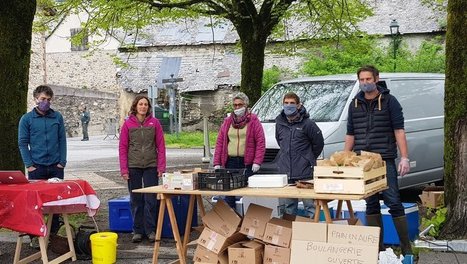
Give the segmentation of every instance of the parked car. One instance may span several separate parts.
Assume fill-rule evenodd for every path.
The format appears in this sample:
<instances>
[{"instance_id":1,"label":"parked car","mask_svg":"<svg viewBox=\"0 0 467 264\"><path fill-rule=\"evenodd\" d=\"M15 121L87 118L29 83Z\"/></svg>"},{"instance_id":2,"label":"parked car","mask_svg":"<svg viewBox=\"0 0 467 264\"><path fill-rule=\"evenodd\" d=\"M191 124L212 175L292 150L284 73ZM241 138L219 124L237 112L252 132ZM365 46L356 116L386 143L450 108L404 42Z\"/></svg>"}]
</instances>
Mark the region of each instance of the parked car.
<instances>
[{"instance_id":1,"label":"parked car","mask_svg":"<svg viewBox=\"0 0 467 264\"><path fill-rule=\"evenodd\" d=\"M408 145L411 170L409 174L398 178L401 189L424 184L443 181L444 127L444 74L408 73L381 73L379 85L386 86L402 105L405 119L405 127ZM320 158L328 158L333 153L344 149L344 142L346 130L348 106L358 91L359 87L356 74L348 74L301 78L277 83L264 94L252 108L252 112L256 113L262 122L266 137L266 151L265 160L260 173L273 173L277 171L274 161L279 149L275 136L275 117L281 112L283 95L288 92L294 92L300 97L303 104L310 113L310 117L315 121L322 131L325 141L325 145Z\"/></svg>"}]
</instances>

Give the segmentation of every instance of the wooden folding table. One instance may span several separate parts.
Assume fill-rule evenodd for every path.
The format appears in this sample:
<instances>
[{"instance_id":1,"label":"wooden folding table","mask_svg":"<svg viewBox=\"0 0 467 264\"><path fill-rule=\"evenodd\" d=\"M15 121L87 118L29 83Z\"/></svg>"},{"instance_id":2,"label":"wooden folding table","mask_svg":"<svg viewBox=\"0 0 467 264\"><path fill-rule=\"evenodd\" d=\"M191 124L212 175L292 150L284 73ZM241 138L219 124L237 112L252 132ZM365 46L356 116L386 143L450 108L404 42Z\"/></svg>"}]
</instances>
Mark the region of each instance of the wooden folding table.
<instances>
[{"instance_id":1,"label":"wooden folding table","mask_svg":"<svg viewBox=\"0 0 467 264\"><path fill-rule=\"evenodd\" d=\"M161 186L155 186L135 190L132 192L145 193L152 193L160 196L160 206L156 231L156 241L154 245L153 262L157 264L164 216L166 206L172 228L180 263L186 264L186 252L192 221L195 199L197 202L201 217L205 214L202 196L224 195L229 196L249 196L262 197L285 198L314 199L316 204L316 212L322 209L324 211L326 222L331 223L332 221L329 209L327 203L333 200L338 200L337 216L342 211L342 202L346 201L351 218L355 218L350 200L361 200L385 189L385 187L363 194L318 194L312 189L300 189L293 186L289 186L282 188L242 188L229 191L199 190L169 190L165 189ZM182 241L179 231L173 205L171 198L179 195L189 195L190 197L184 236ZM314 221L319 222L319 213L316 213Z\"/></svg>"}]
</instances>

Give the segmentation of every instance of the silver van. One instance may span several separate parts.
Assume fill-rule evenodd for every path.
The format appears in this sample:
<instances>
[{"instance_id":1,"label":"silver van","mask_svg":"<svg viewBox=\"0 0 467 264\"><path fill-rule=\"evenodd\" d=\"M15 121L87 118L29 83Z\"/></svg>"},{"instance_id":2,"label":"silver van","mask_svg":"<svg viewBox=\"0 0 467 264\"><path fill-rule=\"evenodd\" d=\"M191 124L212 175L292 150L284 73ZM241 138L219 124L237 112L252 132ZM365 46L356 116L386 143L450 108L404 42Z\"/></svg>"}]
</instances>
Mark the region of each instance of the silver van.
<instances>
[{"instance_id":1,"label":"silver van","mask_svg":"<svg viewBox=\"0 0 467 264\"><path fill-rule=\"evenodd\" d=\"M405 128L408 144L411 172L407 175L398 179L401 189L424 184L443 181L444 127L444 74L406 73L381 73L379 85L386 86L402 105L405 119ZM300 98L310 115L322 131L325 141L325 145L320 158L327 158L333 153L344 149L344 142L346 131L348 106L359 90L359 87L356 74L345 74L295 79L278 83L267 91L252 108L252 112L257 114L262 123L266 137L266 151L265 160L259 173L273 173L277 170L274 160L279 150L275 137L275 119L282 109L282 99L284 94L288 92L295 92Z\"/></svg>"}]
</instances>

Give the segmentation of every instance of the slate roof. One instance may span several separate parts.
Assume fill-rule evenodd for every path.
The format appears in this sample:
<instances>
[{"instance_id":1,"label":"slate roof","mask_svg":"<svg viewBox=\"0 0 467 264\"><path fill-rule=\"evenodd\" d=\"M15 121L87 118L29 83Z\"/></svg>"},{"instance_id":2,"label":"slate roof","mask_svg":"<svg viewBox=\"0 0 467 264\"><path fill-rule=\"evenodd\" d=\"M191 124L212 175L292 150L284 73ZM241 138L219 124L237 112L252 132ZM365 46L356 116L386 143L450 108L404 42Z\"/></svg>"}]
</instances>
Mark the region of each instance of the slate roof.
<instances>
[{"instance_id":1,"label":"slate roof","mask_svg":"<svg viewBox=\"0 0 467 264\"><path fill-rule=\"evenodd\" d=\"M151 47L204 45L213 43L220 44L235 44L239 38L232 24L228 21L214 21L213 27L210 26L211 21L205 17L195 20L185 19L178 23L172 22L161 25L155 25L145 28L134 42L134 35L126 38L126 43L135 43L139 47L148 47L150 51ZM389 35L389 25L392 19L398 19L401 34L434 32L439 31L446 15L430 7L422 5L419 0L372 0L368 3L373 7L374 15L359 23L359 28L370 34L376 34ZM215 90L218 84L238 85L239 76L232 76L228 71L230 65L240 65L238 55L224 54L223 61L215 65L189 65L194 69L187 69L183 58L179 76L174 77L184 77L185 81L179 84L180 90L187 91ZM162 66L162 54L157 55L153 52L145 52L141 51L129 61L132 67L121 70L120 81L125 90L138 93L146 91L157 79ZM289 19L287 36L298 36L302 31L306 30L307 26ZM197 75L187 71L201 68L210 73ZM227 77L219 78L223 70L228 72ZM120 53L122 59L127 60L128 53ZM199 58L201 62L208 59Z\"/></svg>"}]
</instances>

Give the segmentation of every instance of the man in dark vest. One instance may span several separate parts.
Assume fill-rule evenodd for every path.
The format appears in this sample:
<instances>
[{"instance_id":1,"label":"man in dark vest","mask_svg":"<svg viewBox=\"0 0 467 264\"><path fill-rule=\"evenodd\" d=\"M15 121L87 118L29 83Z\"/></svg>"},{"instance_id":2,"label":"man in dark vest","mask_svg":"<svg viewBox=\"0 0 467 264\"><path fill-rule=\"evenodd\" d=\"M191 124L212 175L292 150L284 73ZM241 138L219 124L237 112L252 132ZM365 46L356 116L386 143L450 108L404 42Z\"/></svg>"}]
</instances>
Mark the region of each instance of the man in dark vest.
<instances>
[{"instance_id":1,"label":"man in dark vest","mask_svg":"<svg viewBox=\"0 0 467 264\"><path fill-rule=\"evenodd\" d=\"M345 151L368 151L381 154L386 164L388 189L382 192L385 205L387 206L392 217L400 240L401 250L404 255L411 254L411 245L408 236L407 220L400 198L397 171L402 176L408 173L410 169L402 108L397 99L389 93L388 89L377 85L379 78L379 71L373 66L365 66L358 69L357 74L361 91L356 96L350 104L348 112L347 134L345 140ZM377 226L381 228L379 251L385 250L383 243L383 227L378 193L366 199L366 214L367 224L371 226ZM401 159L396 169L397 148L399 148Z\"/></svg>"}]
</instances>

